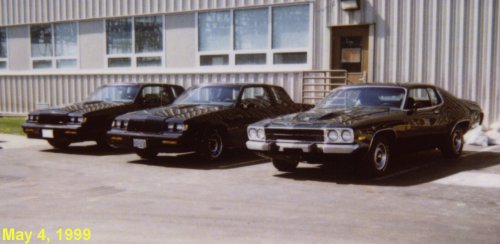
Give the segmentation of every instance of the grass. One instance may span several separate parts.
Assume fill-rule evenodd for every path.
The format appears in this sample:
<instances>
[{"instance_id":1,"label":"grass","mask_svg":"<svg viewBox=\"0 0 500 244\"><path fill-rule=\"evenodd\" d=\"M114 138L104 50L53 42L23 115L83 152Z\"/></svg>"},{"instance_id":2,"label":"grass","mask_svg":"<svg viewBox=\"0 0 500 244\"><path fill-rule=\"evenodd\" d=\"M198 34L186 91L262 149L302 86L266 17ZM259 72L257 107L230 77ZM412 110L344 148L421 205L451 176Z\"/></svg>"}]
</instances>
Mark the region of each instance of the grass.
<instances>
[{"instance_id":1,"label":"grass","mask_svg":"<svg viewBox=\"0 0 500 244\"><path fill-rule=\"evenodd\" d=\"M21 126L25 119L24 117L3 117L1 118L0 119L0 133L12 134L19 135L24 135Z\"/></svg>"}]
</instances>

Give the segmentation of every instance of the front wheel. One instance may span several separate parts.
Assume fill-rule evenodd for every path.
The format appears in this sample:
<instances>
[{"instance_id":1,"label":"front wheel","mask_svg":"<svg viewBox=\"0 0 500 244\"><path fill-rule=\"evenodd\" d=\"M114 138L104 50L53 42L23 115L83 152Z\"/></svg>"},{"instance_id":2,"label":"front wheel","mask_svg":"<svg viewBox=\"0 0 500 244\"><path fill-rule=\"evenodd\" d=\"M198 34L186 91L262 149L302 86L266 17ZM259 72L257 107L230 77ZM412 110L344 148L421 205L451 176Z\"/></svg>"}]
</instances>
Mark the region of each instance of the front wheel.
<instances>
[{"instance_id":1,"label":"front wheel","mask_svg":"<svg viewBox=\"0 0 500 244\"><path fill-rule=\"evenodd\" d=\"M452 134L448 137L444 143L440 148L441 151L443 155L447 158L457 158L461 155L463 148L465 142L463 136L463 131L461 128L457 128L453 130Z\"/></svg>"},{"instance_id":2,"label":"front wheel","mask_svg":"<svg viewBox=\"0 0 500 244\"><path fill-rule=\"evenodd\" d=\"M154 151L141 149L142 150L136 150L136 154L142 159L147 159L149 160L157 158L158 152Z\"/></svg>"},{"instance_id":3,"label":"front wheel","mask_svg":"<svg viewBox=\"0 0 500 244\"><path fill-rule=\"evenodd\" d=\"M53 147L57 149L67 149L69 147L70 143L71 142L64 140L52 139L47 142Z\"/></svg>"},{"instance_id":4,"label":"front wheel","mask_svg":"<svg viewBox=\"0 0 500 244\"><path fill-rule=\"evenodd\" d=\"M298 165L298 161L289 160L281 159L273 159L272 162L274 167L278 170L284 172L291 172L295 171Z\"/></svg>"},{"instance_id":5,"label":"front wheel","mask_svg":"<svg viewBox=\"0 0 500 244\"><path fill-rule=\"evenodd\" d=\"M225 151L225 147L222 135L220 133L218 130L211 130L207 132L206 132L203 138L203 140L199 149L198 152L201 156L207 159L212 161L215 160L220 159Z\"/></svg>"},{"instance_id":6,"label":"front wheel","mask_svg":"<svg viewBox=\"0 0 500 244\"><path fill-rule=\"evenodd\" d=\"M363 167L366 174L373 176L379 176L385 174L392 163L391 144L389 140L383 137L375 138L375 139L368 153L365 157L362 163L363 163L362 167Z\"/></svg>"}]
</instances>

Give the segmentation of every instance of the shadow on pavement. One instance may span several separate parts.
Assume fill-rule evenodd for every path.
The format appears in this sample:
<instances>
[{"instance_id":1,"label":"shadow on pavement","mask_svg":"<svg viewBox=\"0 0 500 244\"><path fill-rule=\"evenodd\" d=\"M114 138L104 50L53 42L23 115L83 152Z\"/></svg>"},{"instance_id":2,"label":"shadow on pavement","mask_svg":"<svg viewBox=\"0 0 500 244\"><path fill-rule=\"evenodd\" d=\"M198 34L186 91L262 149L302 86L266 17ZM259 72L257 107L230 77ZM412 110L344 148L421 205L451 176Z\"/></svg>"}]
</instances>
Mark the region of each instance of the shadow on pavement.
<instances>
[{"instance_id":1,"label":"shadow on pavement","mask_svg":"<svg viewBox=\"0 0 500 244\"><path fill-rule=\"evenodd\" d=\"M275 174L275 177L285 178L303 181L318 181L342 184L376 185L383 186L411 186L425 183L433 181L461 172L486 168L500 164L500 153L496 152L466 152L459 158L455 160L451 159L445 159L439 151L429 151L420 153L400 155L395 158L395 163L392 168L385 176L374 178L369 178L358 173L352 166L347 163L341 163L329 165L322 165L315 167L303 167L299 166L295 172Z\"/></svg>"},{"instance_id":2,"label":"shadow on pavement","mask_svg":"<svg viewBox=\"0 0 500 244\"><path fill-rule=\"evenodd\" d=\"M133 161L129 161L129 163L136 164L140 164L153 166L170 167L174 168L197 169L205 170L220 169L229 169L242 167L265 163L269 162L269 160L261 158L246 150L229 150L221 160L214 162L210 162L194 154L186 155L177 157L165 156L160 155L156 158L152 160L148 160L138 159Z\"/></svg>"},{"instance_id":3,"label":"shadow on pavement","mask_svg":"<svg viewBox=\"0 0 500 244\"><path fill-rule=\"evenodd\" d=\"M132 153L132 151L128 150L108 148L102 147L93 144L91 145L72 145L69 147L65 149L50 149L42 150L42 152L46 152L62 154L74 154L81 155L100 156L119 155Z\"/></svg>"}]
</instances>

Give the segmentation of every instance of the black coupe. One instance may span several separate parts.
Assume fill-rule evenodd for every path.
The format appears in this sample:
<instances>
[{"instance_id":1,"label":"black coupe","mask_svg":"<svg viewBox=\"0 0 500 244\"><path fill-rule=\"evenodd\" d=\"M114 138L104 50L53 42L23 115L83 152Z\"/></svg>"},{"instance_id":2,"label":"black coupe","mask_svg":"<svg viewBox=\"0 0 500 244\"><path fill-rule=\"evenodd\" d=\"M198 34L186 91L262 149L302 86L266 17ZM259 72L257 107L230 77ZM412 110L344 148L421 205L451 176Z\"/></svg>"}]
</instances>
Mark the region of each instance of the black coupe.
<instances>
[{"instance_id":1,"label":"black coupe","mask_svg":"<svg viewBox=\"0 0 500 244\"><path fill-rule=\"evenodd\" d=\"M159 152L182 153L191 153L196 152L208 159L212 160L220 158L224 151L228 148L244 148L246 140L246 127L250 124L266 118L297 112L313 107L294 103L282 87L260 84L210 84L192 87L176 100L173 105L130 113L117 117L113 124L112 130L108 132L108 140L111 145L117 147L134 148L137 154L142 158L154 158Z\"/></svg>"},{"instance_id":2,"label":"black coupe","mask_svg":"<svg viewBox=\"0 0 500 244\"><path fill-rule=\"evenodd\" d=\"M365 171L373 175L383 175L392 163L393 153L397 152L439 148L446 157L455 158L461 154L464 143L463 134L476 124L482 122L483 114L480 107L475 102L459 99L442 89L431 85L407 83L403 84L391 84L351 85L332 90L325 98L309 111L261 121L249 126L247 130L248 136L247 147L263 156L272 158L274 166L281 171L294 171L299 162L319 163L324 164L343 159L355 159Z\"/></svg>"},{"instance_id":3,"label":"black coupe","mask_svg":"<svg viewBox=\"0 0 500 244\"><path fill-rule=\"evenodd\" d=\"M91 141L95 141L102 146L106 146L106 132L110 129L114 118L119 115L132 111L167 105L173 102L184 90L181 86L165 84L141 83L130 83L128 84L113 84L102 86L83 102L73 104L65 107L40 110L29 113L27 121L22 126L24 131L29 138L44 139L48 141L53 147L61 149L68 147L72 142Z\"/></svg>"}]
</instances>

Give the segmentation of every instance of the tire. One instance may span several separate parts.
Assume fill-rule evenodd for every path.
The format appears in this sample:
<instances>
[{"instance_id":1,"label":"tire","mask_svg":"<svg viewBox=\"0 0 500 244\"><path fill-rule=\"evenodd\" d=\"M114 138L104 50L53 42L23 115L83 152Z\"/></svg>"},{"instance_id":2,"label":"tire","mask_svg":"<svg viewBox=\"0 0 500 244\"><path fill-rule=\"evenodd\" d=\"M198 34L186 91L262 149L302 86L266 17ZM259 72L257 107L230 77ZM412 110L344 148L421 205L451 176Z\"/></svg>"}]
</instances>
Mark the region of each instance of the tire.
<instances>
[{"instance_id":1,"label":"tire","mask_svg":"<svg viewBox=\"0 0 500 244\"><path fill-rule=\"evenodd\" d=\"M71 143L70 142L65 140L52 139L47 141L53 147L57 149L67 149Z\"/></svg>"},{"instance_id":2,"label":"tire","mask_svg":"<svg viewBox=\"0 0 500 244\"><path fill-rule=\"evenodd\" d=\"M361 162L364 173L370 176L380 176L385 174L388 170L392 164L392 143L387 138L383 137L376 137L373 142L371 147L367 154Z\"/></svg>"},{"instance_id":3,"label":"tire","mask_svg":"<svg viewBox=\"0 0 500 244\"><path fill-rule=\"evenodd\" d=\"M213 129L214 130L209 130L205 133L204 134L198 153L205 159L212 161L218 160L218 159L222 158L225 151L225 144L222 136L219 130Z\"/></svg>"},{"instance_id":4,"label":"tire","mask_svg":"<svg viewBox=\"0 0 500 244\"><path fill-rule=\"evenodd\" d=\"M463 133L464 135L463 129L459 128L455 128L449 137L448 137L440 148L441 151L445 158L457 158L461 155L465 141L464 142Z\"/></svg>"},{"instance_id":5,"label":"tire","mask_svg":"<svg viewBox=\"0 0 500 244\"><path fill-rule=\"evenodd\" d=\"M142 159L144 159L151 160L156 158L158 154L158 152L149 150L144 150L145 149L141 150L137 150L135 151L138 156Z\"/></svg>"},{"instance_id":6,"label":"tire","mask_svg":"<svg viewBox=\"0 0 500 244\"><path fill-rule=\"evenodd\" d=\"M273 166L279 171L286 172L293 172L295 171L297 167L299 162L297 161L281 159L272 159Z\"/></svg>"}]
</instances>

